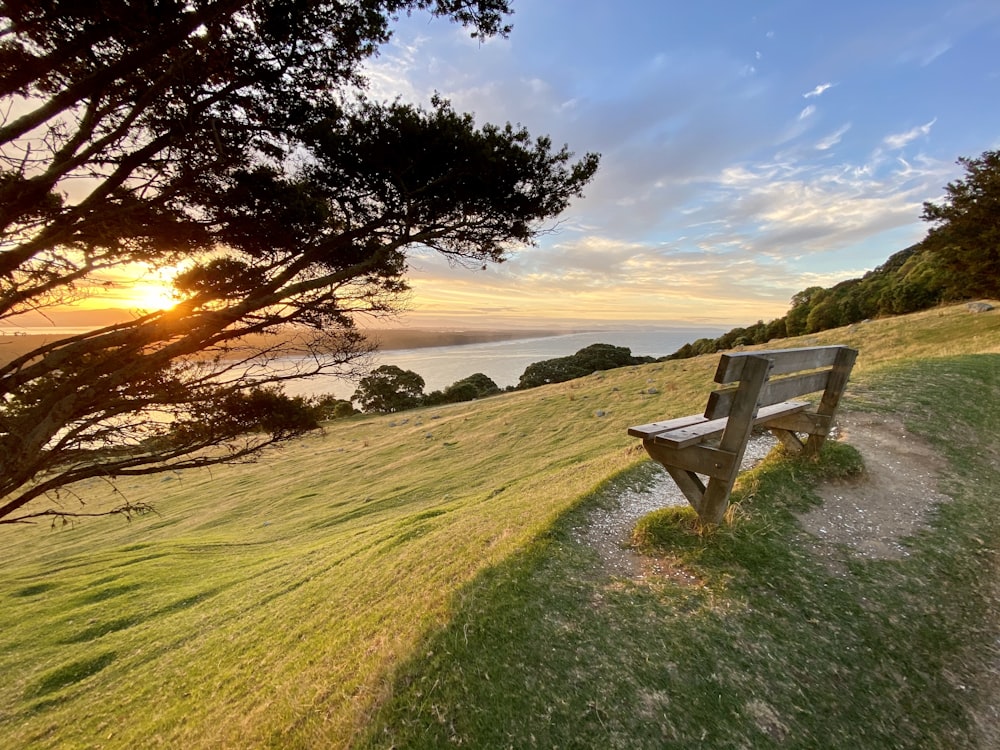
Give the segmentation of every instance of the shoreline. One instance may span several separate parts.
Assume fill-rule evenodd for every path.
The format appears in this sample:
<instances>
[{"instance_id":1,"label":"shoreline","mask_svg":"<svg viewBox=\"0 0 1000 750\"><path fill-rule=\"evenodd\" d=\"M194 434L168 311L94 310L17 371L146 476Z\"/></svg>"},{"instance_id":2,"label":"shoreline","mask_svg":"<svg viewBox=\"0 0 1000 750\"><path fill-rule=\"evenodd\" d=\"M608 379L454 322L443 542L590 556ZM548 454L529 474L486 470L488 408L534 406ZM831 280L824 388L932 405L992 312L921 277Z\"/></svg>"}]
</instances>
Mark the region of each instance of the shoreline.
<instances>
[{"instance_id":1,"label":"shoreline","mask_svg":"<svg viewBox=\"0 0 1000 750\"><path fill-rule=\"evenodd\" d=\"M453 330L421 329L371 329L365 332L368 338L377 343L379 351L391 351L487 343L503 341L524 340L557 336L583 332L578 330L535 329Z\"/></svg>"},{"instance_id":2,"label":"shoreline","mask_svg":"<svg viewBox=\"0 0 1000 750\"><path fill-rule=\"evenodd\" d=\"M582 332L577 330L538 329L454 330L420 329L369 329L363 333L377 345L378 351L382 352L476 344L558 336ZM5 364L46 344L75 335L71 333L19 333L0 335L0 365Z\"/></svg>"}]
</instances>

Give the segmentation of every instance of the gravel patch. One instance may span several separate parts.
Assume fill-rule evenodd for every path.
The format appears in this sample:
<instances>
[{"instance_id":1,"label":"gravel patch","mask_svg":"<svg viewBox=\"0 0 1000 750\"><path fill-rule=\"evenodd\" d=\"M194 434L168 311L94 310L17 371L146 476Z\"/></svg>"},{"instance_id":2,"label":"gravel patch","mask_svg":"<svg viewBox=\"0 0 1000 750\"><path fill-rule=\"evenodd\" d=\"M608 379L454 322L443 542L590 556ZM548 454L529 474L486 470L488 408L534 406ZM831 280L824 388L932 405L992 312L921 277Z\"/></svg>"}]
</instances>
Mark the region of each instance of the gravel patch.
<instances>
[{"instance_id":1,"label":"gravel patch","mask_svg":"<svg viewBox=\"0 0 1000 750\"><path fill-rule=\"evenodd\" d=\"M643 490L631 489L622 493L611 507L594 509L587 517L584 524L574 531L577 540L592 547L600 554L605 571L611 576L643 580L651 576L668 576L694 579L690 575L671 566L669 562L640 555L627 546L632 529L637 520L647 513L665 507L687 504L687 500L666 471L661 471L654 482ZM768 433L753 436L748 444L742 466L744 470L757 464L767 455L778 441Z\"/></svg>"},{"instance_id":2,"label":"gravel patch","mask_svg":"<svg viewBox=\"0 0 1000 750\"><path fill-rule=\"evenodd\" d=\"M809 545L814 553L827 560L835 570L842 573L845 554L872 559L898 559L909 554L904 541L925 525L934 507L950 499L937 489L937 477L944 463L931 446L906 431L899 419L881 415L843 413L838 417L839 426L830 437L847 441L861 452L866 470L860 479L825 484L817 489L823 500L822 506L800 516L802 527L810 537ZM594 509L575 531L577 539L599 551L606 572L612 576L642 580L652 575L681 575L666 561L639 556L626 545L636 520L650 511L688 502L665 470L645 490L629 489L620 495L611 507ZM758 464L777 442L769 433L752 436L743 461L743 470Z\"/></svg>"}]
</instances>

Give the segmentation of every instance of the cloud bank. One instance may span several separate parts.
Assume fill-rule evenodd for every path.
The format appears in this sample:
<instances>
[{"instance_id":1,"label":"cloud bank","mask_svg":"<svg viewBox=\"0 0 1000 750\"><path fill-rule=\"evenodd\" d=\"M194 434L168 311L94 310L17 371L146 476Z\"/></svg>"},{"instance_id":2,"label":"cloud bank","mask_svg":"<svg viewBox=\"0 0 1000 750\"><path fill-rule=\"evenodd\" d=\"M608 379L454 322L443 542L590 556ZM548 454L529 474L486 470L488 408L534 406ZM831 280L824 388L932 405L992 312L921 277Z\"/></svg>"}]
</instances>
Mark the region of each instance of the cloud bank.
<instances>
[{"instance_id":1,"label":"cloud bank","mask_svg":"<svg viewBox=\"0 0 1000 750\"><path fill-rule=\"evenodd\" d=\"M694 38L683 24L672 37L652 17L626 29L621 17L635 11L631 6L610 14L589 6L563 6L557 1L519 8L512 37L476 47L447 25L422 24L398 36L369 69L373 92L425 103L435 90L483 121L522 123L580 152L601 151L602 170L552 234L544 236L537 247L516 251L508 263L479 273L454 268L428 255L414 260L414 304L420 311L482 316L743 322L784 314L791 296L805 287L856 277L924 236L919 208L956 175L955 158L970 152L976 118L926 117L934 95L920 76L938 65L959 63L960 40L999 14L974 1L948 14L921 0L905 14L879 6L839 7L830 13L866 23L830 23L827 45L817 44L803 26L813 18L757 17L742 22L737 12L727 27L711 35ZM566 23L565 35L546 34L539 18ZM991 104L992 142L1000 141L1000 116Z\"/></svg>"}]
</instances>

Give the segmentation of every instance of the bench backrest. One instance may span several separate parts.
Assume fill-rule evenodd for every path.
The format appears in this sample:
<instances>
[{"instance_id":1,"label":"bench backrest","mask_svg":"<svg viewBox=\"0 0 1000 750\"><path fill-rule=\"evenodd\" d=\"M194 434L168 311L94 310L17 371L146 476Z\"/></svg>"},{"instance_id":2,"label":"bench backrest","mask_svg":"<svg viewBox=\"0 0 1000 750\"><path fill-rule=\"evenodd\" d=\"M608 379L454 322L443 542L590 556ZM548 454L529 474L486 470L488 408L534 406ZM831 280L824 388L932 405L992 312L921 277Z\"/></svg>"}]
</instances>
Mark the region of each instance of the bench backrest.
<instances>
[{"instance_id":1,"label":"bench backrest","mask_svg":"<svg viewBox=\"0 0 1000 750\"><path fill-rule=\"evenodd\" d=\"M714 380L723 385L737 383L741 380L745 366L750 359L766 359L771 363L768 378L762 389L757 405L762 408L808 394L822 391L831 398L840 398L858 351L845 346L822 346L816 347L722 354ZM738 387L718 389L710 395L704 416L710 420L728 416L735 401Z\"/></svg>"}]
</instances>

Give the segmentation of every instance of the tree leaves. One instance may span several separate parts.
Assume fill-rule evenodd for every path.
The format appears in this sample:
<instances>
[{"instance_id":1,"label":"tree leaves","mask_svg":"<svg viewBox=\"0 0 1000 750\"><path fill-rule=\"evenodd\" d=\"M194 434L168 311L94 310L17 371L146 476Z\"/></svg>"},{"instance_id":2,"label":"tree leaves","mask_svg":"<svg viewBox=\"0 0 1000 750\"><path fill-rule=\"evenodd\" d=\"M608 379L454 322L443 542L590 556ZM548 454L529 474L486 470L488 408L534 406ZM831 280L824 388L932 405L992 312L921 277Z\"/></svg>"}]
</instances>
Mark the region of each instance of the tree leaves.
<instances>
[{"instance_id":1,"label":"tree leaves","mask_svg":"<svg viewBox=\"0 0 1000 750\"><path fill-rule=\"evenodd\" d=\"M306 408L268 388L289 378L326 372L347 374L368 348L355 329L355 316L393 312L404 289L407 251L422 246L477 264L501 260L517 244L530 243L588 182L598 166L595 154L574 162L568 150L513 126L482 126L436 97L429 108L367 102L360 90L359 64L389 37L392 16L420 8L468 24L477 34L506 34L507 0L204 0L148 3L108 0L99 4L13 1L3 5L6 32L0 39L0 90L10 116L0 123L0 318L87 298L105 282L105 274L127 262L164 270L185 261L176 281L176 306L50 343L0 366L0 523L9 522L29 502L89 476L148 473L250 458L263 446L293 437L312 425Z\"/></svg>"},{"instance_id":2,"label":"tree leaves","mask_svg":"<svg viewBox=\"0 0 1000 750\"><path fill-rule=\"evenodd\" d=\"M934 225L925 241L927 247L935 251L938 261L949 272L945 280L948 296L957 299L980 296L991 297L1000 296L1000 151L986 151L976 158L961 157L958 161L966 170L965 178L951 182L945 187L946 196L940 204L925 202L922 218Z\"/></svg>"}]
</instances>

